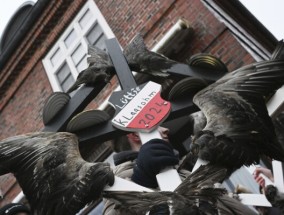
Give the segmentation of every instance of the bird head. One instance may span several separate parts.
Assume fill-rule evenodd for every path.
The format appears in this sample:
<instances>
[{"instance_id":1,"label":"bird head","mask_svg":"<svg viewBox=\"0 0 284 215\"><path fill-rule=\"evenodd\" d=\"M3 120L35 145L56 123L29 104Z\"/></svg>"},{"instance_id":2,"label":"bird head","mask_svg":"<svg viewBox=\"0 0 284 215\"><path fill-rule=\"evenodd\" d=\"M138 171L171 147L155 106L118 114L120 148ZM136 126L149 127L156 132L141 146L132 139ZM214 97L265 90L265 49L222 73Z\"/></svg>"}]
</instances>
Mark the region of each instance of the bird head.
<instances>
[{"instance_id":1,"label":"bird head","mask_svg":"<svg viewBox=\"0 0 284 215\"><path fill-rule=\"evenodd\" d=\"M213 159L212 156L212 151L210 150L210 146L213 145L216 140L216 139L213 132L209 131L200 131L193 137L191 146L190 147L191 152L195 155L205 160L210 161Z\"/></svg>"},{"instance_id":2,"label":"bird head","mask_svg":"<svg viewBox=\"0 0 284 215\"><path fill-rule=\"evenodd\" d=\"M269 185L265 187L265 195L269 202L275 202L275 199L277 195L278 191L278 190L275 186L271 185Z\"/></svg>"}]
</instances>

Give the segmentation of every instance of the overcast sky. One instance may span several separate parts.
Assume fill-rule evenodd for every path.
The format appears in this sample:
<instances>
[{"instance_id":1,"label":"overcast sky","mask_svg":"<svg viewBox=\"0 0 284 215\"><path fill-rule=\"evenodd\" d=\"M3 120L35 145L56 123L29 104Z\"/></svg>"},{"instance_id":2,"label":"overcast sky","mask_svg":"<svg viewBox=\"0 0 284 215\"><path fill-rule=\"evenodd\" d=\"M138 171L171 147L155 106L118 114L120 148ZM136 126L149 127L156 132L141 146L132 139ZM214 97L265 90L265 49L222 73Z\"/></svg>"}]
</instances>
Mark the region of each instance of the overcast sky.
<instances>
[{"instance_id":1,"label":"overcast sky","mask_svg":"<svg viewBox=\"0 0 284 215\"><path fill-rule=\"evenodd\" d=\"M271 31L278 40L284 39L284 29L283 25L284 17L284 0L240 0L254 15L267 29Z\"/></svg>"},{"instance_id":2,"label":"overcast sky","mask_svg":"<svg viewBox=\"0 0 284 215\"><path fill-rule=\"evenodd\" d=\"M278 40L283 39L284 37L284 29L283 25L284 17L284 0L240 0L268 29L273 33ZM0 9L0 37L6 25L11 17L15 12L23 3L27 1L27 0L8 0L2 3ZM29 0L35 2L38 0Z\"/></svg>"}]
</instances>

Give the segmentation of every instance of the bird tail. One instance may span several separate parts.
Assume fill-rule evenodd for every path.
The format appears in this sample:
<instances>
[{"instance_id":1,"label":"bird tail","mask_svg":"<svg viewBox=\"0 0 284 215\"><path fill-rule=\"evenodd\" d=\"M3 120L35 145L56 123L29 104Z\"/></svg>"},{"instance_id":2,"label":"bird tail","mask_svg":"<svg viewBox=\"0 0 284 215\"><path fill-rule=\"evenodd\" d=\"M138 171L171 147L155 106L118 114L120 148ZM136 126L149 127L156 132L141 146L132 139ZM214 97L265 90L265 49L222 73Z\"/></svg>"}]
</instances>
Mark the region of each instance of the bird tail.
<instances>
[{"instance_id":1,"label":"bird tail","mask_svg":"<svg viewBox=\"0 0 284 215\"><path fill-rule=\"evenodd\" d=\"M112 64L109 55L103 50L95 46L89 45L88 47L88 51L89 57L87 57L87 63L91 66L95 64L98 65L111 66Z\"/></svg>"},{"instance_id":2,"label":"bird tail","mask_svg":"<svg viewBox=\"0 0 284 215\"><path fill-rule=\"evenodd\" d=\"M124 51L124 54L125 56L132 55L132 53L136 53L138 51L147 51L147 48L144 42L143 37L141 33L138 33L126 47Z\"/></svg>"},{"instance_id":3,"label":"bird tail","mask_svg":"<svg viewBox=\"0 0 284 215\"><path fill-rule=\"evenodd\" d=\"M245 205L241 203L236 199L233 198L226 195L222 195L224 196L220 196L217 201L217 207L219 210L220 214L224 214L224 215L228 214L241 215L247 214L245 215L254 215L258 214Z\"/></svg>"}]
</instances>

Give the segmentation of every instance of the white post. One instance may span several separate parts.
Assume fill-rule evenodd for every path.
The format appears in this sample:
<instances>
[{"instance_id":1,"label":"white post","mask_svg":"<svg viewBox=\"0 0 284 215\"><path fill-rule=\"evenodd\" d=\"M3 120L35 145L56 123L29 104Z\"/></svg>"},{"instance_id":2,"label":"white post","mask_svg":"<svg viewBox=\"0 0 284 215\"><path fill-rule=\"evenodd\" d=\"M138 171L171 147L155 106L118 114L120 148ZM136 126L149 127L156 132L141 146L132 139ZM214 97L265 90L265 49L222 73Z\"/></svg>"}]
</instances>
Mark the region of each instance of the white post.
<instances>
[{"instance_id":1,"label":"white post","mask_svg":"<svg viewBox=\"0 0 284 215\"><path fill-rule=\"evenodd\" d=\"M23 191L21 191L12 201L12 203L19 203L25 196L23 193Z\"/></svg>"},{"instance_id":2,"label":"white post","mask_svg":"<svg viewBox=\"0 0 284 215\"><path fill-rule=\"evenodd\" d=\"M282 163L279 161L273 160L272 163L274 179L274 185L278 190L278 191L283 193L284 192L283 175Z\"/></svg>"},{"instance_id":3,"label":"white post","mask_svg":"<svg viewBox=\"0 0 284 215\"><path fill-rule=\"evenodd\" d=\"M173 191L180 185L181 181L181 180L178 173L176 169L174 169L171 167L170 167L163 170L158 174L156 176L157 180L160 190L165 191ZM158 139L162 139L161 135L158 130L159 129L156 129L149 133L145 133L139 132L139 136L142 142L142 144L144 144L150 140L153 139L157 138Z\"/></svg>"}]
</instances>

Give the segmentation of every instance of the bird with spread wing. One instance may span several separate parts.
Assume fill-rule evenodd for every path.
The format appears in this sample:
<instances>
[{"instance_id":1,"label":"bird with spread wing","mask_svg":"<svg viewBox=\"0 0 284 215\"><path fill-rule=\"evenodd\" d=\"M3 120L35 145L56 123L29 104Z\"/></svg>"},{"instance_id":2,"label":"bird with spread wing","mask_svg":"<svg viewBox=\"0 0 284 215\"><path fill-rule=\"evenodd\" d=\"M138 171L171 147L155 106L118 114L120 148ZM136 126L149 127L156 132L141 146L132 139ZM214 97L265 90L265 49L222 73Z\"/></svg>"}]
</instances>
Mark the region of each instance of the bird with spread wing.
<instances>
[{"instance_id":1,"label":"bird with spread wing","mask_svg":"<svg viewBox=\"0 0 284 215\"><path fill-rule=\"evenodd\" d=\"M157 205L167 204L171 206L172 215L182 215L186 214L197 215L205 214L216 215L232 215L230 214L239 215L255 215L256 213L235 199L229 196L226 190L216 185L226 177L227 173L227 169L226 168L210 165L204 165L190 175L172 192L165 191L149 192L150 193L138 192L104 191L103 193L104 197L111 199L116 203L116 207L119 207L124 210L126 214L145 214Z\"/></svg>"},{"instance_id":2,"label":"bird with spread wing","mask_svg":"<svg viewBox=\"0 0 284 215\"><path fill-rule=\"evenodd\" d=\"M33 133L12 137L4 140L0 142L0 174L2 175L10 172L14 174L26 197L30 204L34 215L66 215L75 214L87 204L99 199L106 184L111 186L114 182L114 175L108 163L89 163L82 159L79 150L77 137L73 134L65 132L60 132L56 133L50 132L40 132L38 133Z\"/></svg>"},{"instance_id":3,"label":"bird with spread wing","mask_svg":"<svg viewBox=\"0 0 284 215\"><path fill-rule=\"evenodd\" d=\"M284 151L277 140L271 118L269 117L265 102L265 100L284 84L284 61L281 56L283 52L283 41L280 41L279 45L274 54L271 60L259 62L246 66L228 74L199 92L194 96L193 101L200 109L205 116L207 122L205 128L194 136L191 146L191 151L200 158L214 164L225 166L232 169L236 169L244 165L248 165L259 162L260 156L265 155L273 159L284 161Z\"/></svg>"}]
</instances>

